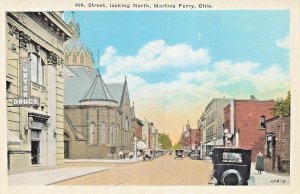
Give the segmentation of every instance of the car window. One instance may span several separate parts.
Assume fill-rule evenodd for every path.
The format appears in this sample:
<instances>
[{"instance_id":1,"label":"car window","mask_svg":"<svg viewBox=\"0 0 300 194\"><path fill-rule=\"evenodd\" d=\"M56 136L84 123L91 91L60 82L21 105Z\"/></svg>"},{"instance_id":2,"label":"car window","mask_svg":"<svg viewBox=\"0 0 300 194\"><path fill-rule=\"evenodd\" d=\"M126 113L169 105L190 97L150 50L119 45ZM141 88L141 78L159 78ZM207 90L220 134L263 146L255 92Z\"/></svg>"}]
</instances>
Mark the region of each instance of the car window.
<instances>
[{"instance_id":1,"label":"car window","mask_svg":"<svg viewBox=\"0 0 300 194\"><path fill-rule=\"evenodd\" d=\"M242 163L242 155L243 154L239 153L223 152L223 154L222 161L225 162L231 162L238 163Z\"/></svg>"}]
</instances>

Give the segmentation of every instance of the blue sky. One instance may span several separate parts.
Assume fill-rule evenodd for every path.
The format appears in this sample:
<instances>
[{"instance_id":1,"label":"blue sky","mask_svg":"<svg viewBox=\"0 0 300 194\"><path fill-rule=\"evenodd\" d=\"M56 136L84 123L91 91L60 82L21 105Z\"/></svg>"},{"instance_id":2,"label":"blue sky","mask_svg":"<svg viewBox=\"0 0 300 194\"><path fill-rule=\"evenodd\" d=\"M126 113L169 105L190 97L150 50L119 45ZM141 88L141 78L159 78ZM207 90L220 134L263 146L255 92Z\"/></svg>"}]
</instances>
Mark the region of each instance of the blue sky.
<instances>
[{"instance_id":1,"label":"blue sky","mask_svg":"<svg viewBox=\"0 0 300 194\"><path fill-rule=\"evenodd\" d=\"M80 23L81 39L92 50L96 63L98 59L97 52L100 51L100 67L103 78L109 82L123 81L126 74L128 78L130 92L137 108L137 114L141 117L146 117L150 120L156 121L157 125L169 132L173 130L182 130L182 125L177 124L171 127L162 123L161 118L177 120L183 122L190 120L194 125L208 102L215 97L248 98L252 93L260 99L275 99L279 97L283 97L289 88L289 30L290 26L289 11L282 10L270 11L246 11L218 11L115 11L75 12L75 20ZM70 18L71 13L66 11L65 16L66 22ZM159 109L160 113L156 112L154 117L153 111ZM170 109L175 114L169 114ZM189 116L183 116L185 112Z\"/></svg>"}]
</instances>

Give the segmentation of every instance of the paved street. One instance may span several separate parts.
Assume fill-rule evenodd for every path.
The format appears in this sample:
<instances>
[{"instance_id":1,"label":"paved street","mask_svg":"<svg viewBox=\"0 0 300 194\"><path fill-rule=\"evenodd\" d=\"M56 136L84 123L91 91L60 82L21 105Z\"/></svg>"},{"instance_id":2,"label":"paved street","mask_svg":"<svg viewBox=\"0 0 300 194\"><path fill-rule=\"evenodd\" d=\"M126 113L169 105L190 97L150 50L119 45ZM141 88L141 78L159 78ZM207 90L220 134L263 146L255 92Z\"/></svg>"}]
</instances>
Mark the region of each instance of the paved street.
<instances>
[{"instance_id":1,"label":"paved street","mask_svg":"<svg viewBox=\"0 0 300 194\"><path fill-rule=\"evenodd\" d=\"M157 186L166 185L208 185L208 177L212 170L212 165L209 161L193 160L187 158L174 160L174 155L164 155L152 161L148 161L136 163L123 164L103 163L66 163L64 167L108 167L110 170L92 174L85 176L57 183L54 185L159 185Z\"/></svg>"}]
</instances>

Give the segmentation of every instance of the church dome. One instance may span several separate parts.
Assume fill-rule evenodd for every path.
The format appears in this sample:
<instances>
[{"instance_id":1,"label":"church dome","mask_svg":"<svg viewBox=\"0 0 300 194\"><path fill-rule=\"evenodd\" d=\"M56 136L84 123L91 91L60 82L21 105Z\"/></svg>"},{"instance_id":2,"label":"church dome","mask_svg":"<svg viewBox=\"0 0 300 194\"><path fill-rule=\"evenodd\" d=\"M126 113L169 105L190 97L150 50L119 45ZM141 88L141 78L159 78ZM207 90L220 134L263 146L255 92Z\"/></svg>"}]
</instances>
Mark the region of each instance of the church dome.
<instances>
[{"instance_id":1,"label":"church dome","mask_svg":"<svg viewBox=\"0 0 300 194\"><path fill-rule=\"evenodd\" d=\"M79 38L73 37L71 39L67 40L64 44L64 52L69 51L70 53L75 49L78 53L82 50L87 54L92 55L91 51L88 48Z\"/></svg>"},{"instance_id":2,"label":"church dome","mask_svg":"<svg viewBox=\"0 0 300 194\"><path fill-rule=\"evenodd\" d=\"M85 43L83 43L80 39L80 29L79 24L75 22L74 13L73 14L71 18L67 24L72 29L73 33L72 38L71 38L65 42L63 46L63 50L65 55L65 64L69 66L84 66L89 68L89 69L93 68L93 66L94 62L92 53Z\"/></svg>"}]
</instances>

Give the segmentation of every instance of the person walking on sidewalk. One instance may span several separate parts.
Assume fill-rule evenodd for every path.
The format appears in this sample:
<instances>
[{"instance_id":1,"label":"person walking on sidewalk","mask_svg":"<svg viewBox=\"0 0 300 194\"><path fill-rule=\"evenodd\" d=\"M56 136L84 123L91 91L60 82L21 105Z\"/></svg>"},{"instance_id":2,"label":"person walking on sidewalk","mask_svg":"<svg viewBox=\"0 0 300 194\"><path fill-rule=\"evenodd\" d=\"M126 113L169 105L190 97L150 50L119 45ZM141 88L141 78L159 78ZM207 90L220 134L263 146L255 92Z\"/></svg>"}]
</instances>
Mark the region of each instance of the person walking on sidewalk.
<instances>
[{"instance_id":1,"label":"person walking on sidewalk","mask_svg":"<svg viewBox=\"0 0 300 194\"><path fill-rule=\"evenodd\" d=\"M118 154L120 159L123 159L123 152L121 150Z\"/></svg>"},{"instance_id":2,"label":"person walking on sidewalk","mask_svg":"<svg viewBox=\"0 0 300 194\"><path fill-rule=\"evenodd\" d=\"M256 158L256 170L257 170L260 175L262 173L260 172L264 170L264 159L263 154L259 151Z\"/></svg>"}]
</instances>

